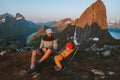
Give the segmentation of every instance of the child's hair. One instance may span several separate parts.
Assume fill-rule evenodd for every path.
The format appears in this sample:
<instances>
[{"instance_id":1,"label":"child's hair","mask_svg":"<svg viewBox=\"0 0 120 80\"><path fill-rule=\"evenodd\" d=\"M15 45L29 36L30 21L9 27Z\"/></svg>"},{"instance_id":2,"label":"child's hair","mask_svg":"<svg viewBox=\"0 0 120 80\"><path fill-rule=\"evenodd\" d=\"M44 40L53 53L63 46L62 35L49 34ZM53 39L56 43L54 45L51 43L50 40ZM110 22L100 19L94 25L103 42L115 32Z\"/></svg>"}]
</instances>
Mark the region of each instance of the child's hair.
<instances>
[{"instance_id":1,"label":"child's hair","mask_svg":"<svg viewBox=\"0 0 120 80\"><path fill-rule=\"evenodd\" d=\"M66 48L73 49L74 49L74 43L70 42L69 41L66 45Z\"/></svg>"}]
</instances>

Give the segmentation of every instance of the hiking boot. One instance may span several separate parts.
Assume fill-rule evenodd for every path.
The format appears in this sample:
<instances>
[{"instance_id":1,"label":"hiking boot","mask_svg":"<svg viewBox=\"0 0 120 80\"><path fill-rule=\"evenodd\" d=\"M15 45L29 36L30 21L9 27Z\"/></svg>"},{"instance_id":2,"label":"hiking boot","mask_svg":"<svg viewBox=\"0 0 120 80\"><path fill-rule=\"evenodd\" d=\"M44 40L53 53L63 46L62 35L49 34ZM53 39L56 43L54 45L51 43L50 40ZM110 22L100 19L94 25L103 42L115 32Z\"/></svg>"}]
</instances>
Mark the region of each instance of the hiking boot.
<instances>
[{"instance_id":1,"label":"hiking boot","mask_svg":"<svg viewBox=\"0 0 120 80\"><path fill-rule=\"evenodd\" d=\"M54 66L55 71L61 71L61 68L60 68L56 66Z\"/></svg>"},{"instance_id":2,"label":"hiking boot","mask_svg":"<svg viewBox=\"0 0 120 80\"><path fill-rule=\"evenodd\" d=\"M35 70L39 69L41 67L41 63L36 63Z\"/></svg>"},{"instance_id":3,"label":"hiking boot","mask_svg":"<svg viewBox=\"0 0 120 80\"><path fill-rule=\"evenodd\" d=\"M29 69L27 72L28 75L32 75L36 74L35 69Z\"/></svg>"}]
</instances>

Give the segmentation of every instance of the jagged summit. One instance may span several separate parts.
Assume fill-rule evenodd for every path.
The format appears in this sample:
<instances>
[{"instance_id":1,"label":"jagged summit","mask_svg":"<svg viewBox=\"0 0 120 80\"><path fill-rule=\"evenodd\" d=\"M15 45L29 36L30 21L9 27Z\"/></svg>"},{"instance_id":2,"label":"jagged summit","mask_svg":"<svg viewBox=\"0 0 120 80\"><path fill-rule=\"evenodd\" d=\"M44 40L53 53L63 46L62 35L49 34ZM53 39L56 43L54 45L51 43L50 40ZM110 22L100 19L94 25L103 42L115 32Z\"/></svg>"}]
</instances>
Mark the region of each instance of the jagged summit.
<instances>
[{"instance_id":1,"label":"jagged summit","mask_svg":"<svg viewBox=\"0 0 120 80\"><path fill-rule=\"evenodd\" d=\"M19 13L16 13L16 20L25 19L23 15Z\"/></svg>"},{"instance_id":2,"label":"jagged summit","mask_svg":"<svg viewBox=\"0 0 120 80\"><path fill-rule=\"evenodd\" d=\"M7 17L12 17L14 16L8 13L6 13L1 15L0 16L0 23L5 23Z\"/></svg>"},{"instance_id":3,"label":"jagged summit","mask_svg":"<svg viewBox=\"0 0 120 80\"><path fill-rule=\"evenodd\" d=\"M81 16L72 23L72 25L81 27L82 28L83 28L87 25L91 26L93 23L98 23L98 24L101 28L102 29L107 29L108 27L107 19L106 10L104 3L103 4L102 0L97 0L96 2L91 5L91 6L87 8Z\"/></svg>"},{"instance_id":4,"label":"jagged summit","mask_svg":"<svg viewBox=\"0 0 120 80\"><path fill-rule=\"evenodd\" d=\"M0 23L5 23L9 17L10 18L13 20L15 18L17 20L25 19L23 15L19 13L18 14L17 12L15 17L9 13L5 13L5 14L0 15Z\"/></svg>"}]
</instances>

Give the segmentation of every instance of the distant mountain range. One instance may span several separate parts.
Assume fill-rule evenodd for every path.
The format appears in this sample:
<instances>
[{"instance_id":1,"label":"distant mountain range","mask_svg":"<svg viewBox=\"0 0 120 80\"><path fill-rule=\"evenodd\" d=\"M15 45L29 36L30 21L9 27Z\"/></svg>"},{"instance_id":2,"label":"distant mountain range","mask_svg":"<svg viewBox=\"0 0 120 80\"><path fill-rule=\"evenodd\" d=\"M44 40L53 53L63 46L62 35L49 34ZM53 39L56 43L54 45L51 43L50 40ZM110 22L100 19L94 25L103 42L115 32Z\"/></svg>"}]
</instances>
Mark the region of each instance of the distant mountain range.
<instances>
[{"instance_id":1,"label":"distant mountain range","mask_svg":"<svg viewBox=\"0 0 120 80\"><path fill-rule=\"evenodd\" d=\"M51 27L56 23L58 22L55 21L52 21L48 22L42 22L36 23L37 25L42 26L46 26Z\"/></svg>"},{"instance_id":2,"label":"distant mountain range","mask_svg":"<svg viewBox=\"0 0 120 80\"><path fill-rule=\"evenodd\" d=\"M120 30L120 20L114 20L116 21L111 21L109 24L109 28L119 28Z\"/></svg>"},{"instance_id":3,"label":"distant mountain range","mask_svg":"<svg viewBox=\"0 0 120 80\"><path fill-rule=\"evenodd\" d=\"M18 39L16 38L22 39L24 35L25 36L26 36L32 33L37 31L39 28L39 26L33 22L25 19L23 15L19 13L17 13L15 17L12 15L8 13L7 13L0 15L0 38L4 38L7 39L11 38Z\"/></svg>"}]
</instances>

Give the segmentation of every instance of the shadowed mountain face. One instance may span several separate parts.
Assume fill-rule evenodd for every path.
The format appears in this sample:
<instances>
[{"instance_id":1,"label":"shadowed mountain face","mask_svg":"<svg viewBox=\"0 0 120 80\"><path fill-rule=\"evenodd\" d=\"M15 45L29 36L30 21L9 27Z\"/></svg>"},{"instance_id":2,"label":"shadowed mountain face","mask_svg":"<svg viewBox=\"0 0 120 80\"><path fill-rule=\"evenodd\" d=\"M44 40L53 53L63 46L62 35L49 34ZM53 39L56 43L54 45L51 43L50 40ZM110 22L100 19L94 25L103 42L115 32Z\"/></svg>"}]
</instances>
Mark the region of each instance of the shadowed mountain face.
<instances>
[{"instance_id":1,"label":"shadowed mountain face","mask_svg":"<svg viewBox=\"0 0 120 80\"><path fill-rule=\"evenodd\" d=\"M26 20L25 20L24 16L19 13L17 13L15 18L14 16L13 18L12 14L11 16L7 14L5 14L1 15L0 21L1 19L0 24L0 38L18 38L18 37L22 38L22 37L30 34L34 32L38 29L38 26L34 23L30 21Z\"/></svg>"},{"instance_id":2,"label":"shadowed mountain face","mask_svg":"<svg viewBox=\"0 0 120 80\"><path fill-rule=\"evenodd\" d=\"M75 31L76 29L76 38L78 43L82 43L87 40L90 40L88 39L96 37L99 38L101 40L107 40L105 41L111 40L115 40L113 38L108 31L108 29L101 29L99 25L96 23L94 23L90 26L86 25L85 28L77 27L76 27Z\"/></svg>"}]
</instances>

